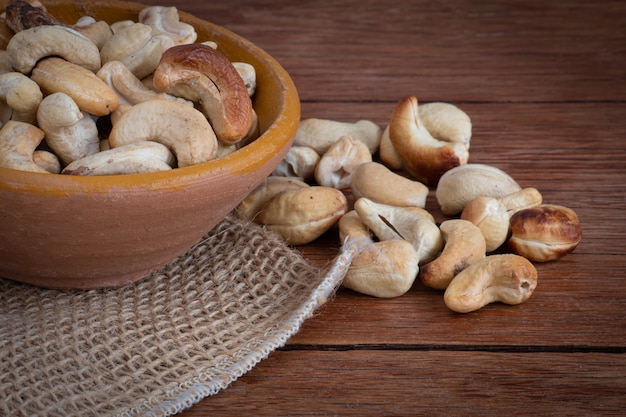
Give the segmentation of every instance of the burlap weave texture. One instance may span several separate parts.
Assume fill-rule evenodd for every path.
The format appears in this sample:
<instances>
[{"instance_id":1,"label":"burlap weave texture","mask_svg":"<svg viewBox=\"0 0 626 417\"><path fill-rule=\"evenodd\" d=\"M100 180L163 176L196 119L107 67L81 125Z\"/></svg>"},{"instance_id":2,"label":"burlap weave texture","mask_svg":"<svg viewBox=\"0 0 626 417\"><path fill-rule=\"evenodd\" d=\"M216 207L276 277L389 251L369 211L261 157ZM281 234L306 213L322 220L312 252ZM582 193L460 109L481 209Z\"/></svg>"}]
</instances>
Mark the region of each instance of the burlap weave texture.
<instances>
[{"instance_id":1,"label":"burlap weave texture","mask_svg":"<svg viewBox=\"0 0 626 417\"><path fill-rule=\"evenodd\" d=\"M277 236L257 226L229 216L185 254L158 271L133 284L118 289L79 291L48 290L0 279L0 416L167 416L172 415L223 389L284 343L314 311L331 297L342 279L349 262L345 251L324 271L307 262L300 253L289 247Z\"/></svg>"}]
</instances>

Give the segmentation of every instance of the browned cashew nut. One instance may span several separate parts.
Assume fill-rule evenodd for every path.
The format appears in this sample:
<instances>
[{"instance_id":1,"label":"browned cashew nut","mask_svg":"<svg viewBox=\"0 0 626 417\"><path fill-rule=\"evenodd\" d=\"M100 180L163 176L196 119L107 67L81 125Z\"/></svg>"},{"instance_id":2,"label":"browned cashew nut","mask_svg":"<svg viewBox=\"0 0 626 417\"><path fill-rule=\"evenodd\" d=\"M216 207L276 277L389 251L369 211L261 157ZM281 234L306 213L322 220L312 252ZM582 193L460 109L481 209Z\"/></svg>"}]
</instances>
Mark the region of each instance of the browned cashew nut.
<instances>
[{"instance_id":1,"label":"browned cashew nut","mask_svg":"<svg viewBox=\"0 0 626 417\"><path fill-rule=\"evenodd\" d=\"M44 132L40 129L28 123L10 120L1 127L0 132L0 167L9 168L18 170L42 173L49 173L45 169L38 166L33 159L33 153L44 137Z\"/></svg>"},{"instance_id":2,"label":"browned cashew nut","mask_svg":"<svg viewBox=\"0 0 626 417\"><path fill-rule=\"evenodd\" d=\"M155 88L200 104L203 112L210 122L219 140L228 143L235 143L246 137L251 130L255 128L255 116L247 89L241 77L231 62L226 57L209 46L201 44L176 45L164 52L160 62L155 71L153 81Z\"/></svg>"},{"instance_id":3,"label":"browned cashew nut","mask_svg":"<svg viewBox=\"0 0 626 417\"><path fill-rule=\"evenodd\" d=\"M394 109L389 124L389 137L408 172L418 180L428 185L436 185L442 175L450 169L467 163L469 156L467 146L461 143L446 142L435 139L428 131L420 120L417 97L409 96L400 100Z\"/></svg>"},{"instance_id":4,"label":"browned cashew nut","mask_svg":"<svg viewBox=\"0 0 626 417\"><path fill-rule=\"evenodd\" d=\"M59 25L62 23L49 13L43 5L34 5L25 0L9 0L5 7L5 20L8 25L15 33L32 27L46 25Z\"/></svg>"}]
</instances>

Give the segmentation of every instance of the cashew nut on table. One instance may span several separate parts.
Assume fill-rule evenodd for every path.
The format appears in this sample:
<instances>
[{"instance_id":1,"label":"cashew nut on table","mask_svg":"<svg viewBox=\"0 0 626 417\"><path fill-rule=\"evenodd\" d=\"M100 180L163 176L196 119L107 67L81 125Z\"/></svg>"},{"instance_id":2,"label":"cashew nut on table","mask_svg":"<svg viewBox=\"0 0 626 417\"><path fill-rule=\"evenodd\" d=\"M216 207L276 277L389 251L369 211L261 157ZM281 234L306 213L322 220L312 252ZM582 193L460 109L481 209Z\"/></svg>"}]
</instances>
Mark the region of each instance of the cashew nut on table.
<instances>
[{"instance_id":1,"label":"cashew nut on table","mask_svg":"<svg viewBox=\"0 0 626 417\"><path fill-rule=\"evenodd\" d=\"M229 61L214 42L199 41L195 27L180 20L177 7L145 6L134 21L104 22L85 15L75 22L63 22L51 15L43 5L22 0L9 0L0 21L0 130L1 144L0 166L46 173L68 175L117 175L169 170L204 162L232 152L258 137L258 120L251 101L256 89L256 70L250 63ZM134 146L127 145L146 141L159 142L173 158L152 155L155 146L143 144ZM105 170L101 163L109 156L115 163ZM25 136L17 141L11 137L18 132ZM30 127L15 123L28 123Z\"/></svg>"}]
</instances>

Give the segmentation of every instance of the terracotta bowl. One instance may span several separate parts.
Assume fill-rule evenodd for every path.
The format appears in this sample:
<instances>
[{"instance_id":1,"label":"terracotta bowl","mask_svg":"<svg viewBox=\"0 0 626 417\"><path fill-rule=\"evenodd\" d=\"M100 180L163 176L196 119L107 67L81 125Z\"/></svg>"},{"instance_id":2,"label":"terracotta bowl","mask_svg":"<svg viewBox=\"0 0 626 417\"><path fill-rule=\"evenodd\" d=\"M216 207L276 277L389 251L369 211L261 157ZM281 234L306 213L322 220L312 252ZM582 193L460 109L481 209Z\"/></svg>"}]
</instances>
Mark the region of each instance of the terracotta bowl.
<instances>
[{"instance_id":1,"label":"terracotta bowl","mask_svg":"<svg viewBox=\"0 0 626 417\"><path fill-rule=\"evenodd\" d=\"M261 137L232 154L206 163L159 173L90 177L32 173L0 168L0 277L49 288L86 289L122 286L142 278L182 254L222 220L242 200L274 170L291 145L300 118L300 105L296 89L289 75L272 57L249 41L223 28L196 18L180 10L180 19L195 26L199 41L214 40L232 61L248 62L257 69L257 88L253 102L259 118ZM138 11L146 5L117 1L69 1L49 0L44 2L50 12L62 21L73 23L82 15L87 14L108 22L137 18Z\"/></svg>"}]
</instances>

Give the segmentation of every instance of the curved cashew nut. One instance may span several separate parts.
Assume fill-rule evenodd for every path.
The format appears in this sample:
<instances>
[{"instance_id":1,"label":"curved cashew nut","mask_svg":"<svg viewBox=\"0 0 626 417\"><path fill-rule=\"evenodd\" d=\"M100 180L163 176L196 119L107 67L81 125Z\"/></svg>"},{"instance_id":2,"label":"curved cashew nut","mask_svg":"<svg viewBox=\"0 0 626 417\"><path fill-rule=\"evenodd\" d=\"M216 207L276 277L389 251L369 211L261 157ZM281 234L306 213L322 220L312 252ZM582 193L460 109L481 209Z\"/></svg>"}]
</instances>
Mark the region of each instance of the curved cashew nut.
<instances>
[{"instance_id":1,"label":"curved cashew nut","mask_svg":"<svg viewBox=\"0 0 626 417\"><path fill-rule=\"evenodd\" d=\"M350 210L343 215L338 221L339 239L342 244L346 242L347 239L363 239L368 242L373 240L373 236L371 231L360 218L359 214L354 210Z\"/></svg>"},{"instance_id":2,"label":"curved cashew nut","mask_svg":"<svg viewBox=\"0 0 626 417\"><path fill-rule=\"evenodd\" d=\"M256 71L253 65L243 62L233 62L232 65L233 65L244 82L249 96L253 96L255 94L257 82L256 81Z\"/></svg>"},{"instance_id":3,"label":"curved cashew nut","mask_svg":"<svg viewBox=\"0 0 626 417\"><path fill-rule=\"evenodd\" d=\"M156 89L176 95L201 104L202 111L210 122L218 138L222 141L229 144L238 142L248 135L251 130L255 128L255 114L245 84L232 64L225 56L208 46L200 44L187 44L173 47L164 52L161 61L155 71L153 81Z\"/></svg>"},{"instance_id":4,"label":"curved cashew nut","mask_svg":"<svg viewBox=\"0 0 626 417\"><path fill-rule=\"evenodd\" d=\"M33 162L41 168L52 174L59 174L61 171L61 163L58 158L54 153L44 150L35 150L33 153Z\"/></svg>"},{"instance_id":5,"label":"curved cashew nut","mask_svg":"<svg viewBox=\"0 0 626 417\"><path fill-rule=\"evenodd\" d=\"M428 187L421 183L405 177L390 170L382 164L375 162L367 162L358 166L352 176L351 189L355 199L364 197L377 202L387 204L393 206L414 206L424 208L429 191Z\"/></svg>"},{"instance_id":6,"label":"curved cashew nut","mask_svg":"<svg viewBox=\"0 0 626 417\"><path fill-rule=\"evenodd\" d=\"M443 213L447 215L455 215L462 212L466 204L477 197L484 196L498 198L522 190L517 182L505 172L493 166L482 164L466 164L452 169L445 173L440 179L436 189L436 198L440 206Z\"/></svg>"},{"instance_id":7,"label":"curved cashew nut","mask_svg":"<svg viewBox=\"0 0 626 417\"><path fill-rule=\"evenodd\" d=\"M6 48L9 60L16 71L26 74L30 73L37 63L43 58L53 56L59 56L70 62L80 66L92 72L96 72L101 66L100 52L96 44L76 30L66 26L58 25L51 26L37 26L17 32L11 39Z\"/></svg>"},{"instance_id":8,"label":"curved cashew nut","mask_svg":"<svg viewBox=\"0 0 626 417\"><path fill-rule=\"evenodd\" d=\"M389 136L389 125L387 125L383 131L381 138L379 149L379 156L382 163L390 169L399 170L403 168L404 164L402 160L396 150Z\"/></svg>"},{"instance_id":9,"label":"curved cashew nut","mask_svg":"<svg viewBox=\"0 0 626 417\"><path fill-rule=\"evenodd\" d=\"M292 146L273 172L273 175L287 177L296 177L305 180L313 180L316 167L321 157L314 149L306 146Z\"/></svg>"},{"instance_id":10,"label":"curved cashew nut","mask_svg":"<svg viewBox=\"0 0 626 417\"><path fill-rule=\"evenodd\" d=\"M513 254L503 254L499 255L490 255L471 265L457 275L448 286L444 294L444 301L447 307L456 312L465 313L477 310L490 303L500 302L512 305L519 304L527 300L535 290L537 283L537 271L530 261L521 256Z\"/></svg>"},{"instance_id":11,"label":"curved cashew nut","mask_svg":"<svg viewBox=\"0 0 626 417\"><path fill-rule=\"evenodd\" d=\"M37 109L43 98L43 94L38 84L23 74L18 72L9 72L0 75L0 101L4 102L11 109L11 113L10 119L29 123L33 123L36 118Z\"/></svg>"},{"instance_id":12,"label":"curved cashew nut","mask_svg":"<svg viewBox=\"0 0 626 417\"><path fill-rule=\"evenodd\" d=\"M253 221L260 211L267 202L280 193L291 190L295 190L310 187L307 183L294 178L273 176L269 176L258 186L236 207L235 212L239 218Z\"/></svg>"},{"instance_id":13,"label":"curved cashew nut","mask_svg":"<svg viewBox=\"0 0 626 417\"><path fill-rule=\"evenodd\" d=\"M99 142L98 131L95 120L87 113L81 111L78 106L71 97L63 93L54 93L44 98L39 106L37 114L37 122L40 128L45 132L46 142L64 164L68 164L83 157L99 152Z\"/></svg>"},{"instance_id":14,"label":"curved cashew nut","mask_svg":"<svg viewBox=\"0 0 626 417\"><path fill-rule=\"evenodd\" d=\"M99 49L103 47L106 42L113 36L113 32L109 24L105 21L96 21L92 16L82 16L73 27L74 29L90 39Z\"/></svg>"},{"instance_id":15,"label":"curved cashew nut","mask_svg":"<svg viewBox=\"0 0 626 417\"><path fill-rule=\"evenodd\" d=\"M10 168L18 170L42 173L49 173L46 170L38 166L33 160L33 153L44 137L44 132L40 129L28 123L10 120L4 124L0 130L0 167Z\"/></svg>"},{"instance_id":16,"label":"curved cashew nut","mask_svg":"<svg viewBox=\"0 0 626 417\"><path fill-rule=\"evenodd\" d=\"M163 34L171 38L175 45L188 44L195 42L197 38L197 34L194 27L191 25L180 21L177 8L173 6L168 7L164 6L150 6L142 9L138 16L138 21L151 27L154 34Z\"/></svg>"},{"instance_id":17,"label":"curved cashew nut","mask_svg":"<svg viewBox=\"0 0 626 417\"><path fill-rule=\"evenodd\" d=\"M124 112L114 124L109 137L109 142L112 148L135 142L152 140L166 145L175 154L179 168L208 161L215 157L217 149L217 140L209 123L202 113L194 108L176 101L166 100L150 100L135 105Z\"/></svg>"},{"instance_id":18,"label":"curved cashew nut","mask_svg":"<svg viewBox=\"0 0 626 417\"><path fill-rule=\"evenodd\" d=\"M435 185L443 174L453 168L467 163L469 156L468 148L463 144L446 142L435 139L424 126L419 115L417 98L412 95L399 101L393 111L389 124L389 136L392 143L408 172L420 181L428 185Z\"/></svg>"},{"instance_id":19,"label":"curved cashew nut","mask_svg":"<svg viewBox=\"0 0 626 417\"><path fill-rule=\"evenodd\" d=\"M374 202L366 198L360 198L354 204L354 208L368 228L381 240L404 239L411 243L415 248L420 264L428 263L439 254L443 246L443 239L439 228L434 222L433 216L425 210L417 207L397 207Z\"/></svg>"},{"instance_id":20,"label":"curved cashew nut","mask_svg":"<svg viewBox=\"0 0 626 417\"><path fill-rule=\"evenodd\" d=\"M476 225L481 231L485 239L487 252L491 252L498 248L507 240L510 230L510 217L517 211L527 208L539 206L542 202L542 196L536 188L528 187L500 198L488 197L481 196L474 199L466 204L461 214L461 218L469 221Z\"/></svg>"},{"instance_id":21,"label":"curved cashew nut","mask_svg":"<svg viewBox=\"0 0 626 417\"><path fill-rule=\"evenodd\" d=\"M546 262L556 260L573 251L578 245L582 238L581 224L575 211L567 207L553 204L544 204L539 206L520 210L511 216L510 223L512 236L509 240L509 247L516 253L536 262Z\"/></svg>"},{"instance_id":22,"label":"curved cashew nut","mask_svg":"<svg viewBox=\"0 0 626 417\"><path fill-rule=\"evenodd\" d=\"M348 204L345 195L340 191L334 188L318 186L312 186L283 192L269 200L260 211L255 221L278 233L291 245L300 245L309 243L316 239L331 228L347 210Z\"/></svg>"},{"instance_id":23,"label":"curved cashew nut","mask_svg":"<svg viewBox=\"0 0 626 417\"><path fill-rule=\"evenodd\" d=\"M316 166L314 174L315 179L319 185L340 189L344 189L349 187L354 172L360 164L372 161L372 156L366 145L362 142L354 139L350 136L343 136L333 143L329 148L322 156Z\"/></svg>"},{"instance_id":24,"label":"curved cashew nut","mask_svg":"<svg viewBox=\"0 0 626 417\"><path fill-rule=\"evenodd\" d=\"M472 125L470 117L458 107L450 103L440 102L430 102L419 106L419 116L425 127L432 136L440 141L463 143L469 150L472 133Z\"/></svg>"},{"instance_id":25,"label":"curved cashew nut","mask_svg":"<svg viewBox=\"0 0 626 417\"><path fill-rule=\"evenodd\" d=\"M486 253L486 248L485 241L479 228L469 221L460 219L451 219L443 222L440 226L441 233L445 243L442 252L437 258L423 266L420 272L421 281L427 286L432 288L441 290L445 289L456 275L470 265L485 257Z\"/></svg>"},{"instance_id":26,"label":"curved cashew nut","mask_svg":"<svg viewBox=\"0 0 626 417\"><path fill-rule=\"evenodd\" d=\"M321 155L325 153L331 145L344 136L349 136L366 144L372 155L377 150L380 143L382 132L381 128L373 122L368 120L360 120L354 123L331 120L327 119L311 118L300 121L298 128L294 137L294 145L301 146L308 146L313 148Z\"/></svg>"},{"instance_id":27,"label":"curved cashew nut","mask_svg":"<svg viewBox=\"0 0 626 417\"><path fill-rule=\"evenodd\" d=\"M32 4L25 0L10 0L5 7L5 20L7 24L15 33L32 27L46 25L60 25L61 23L55 17L51 15L43 5L38 2L34 2Z\"/></svg>"},{"instance_id":28,"label":"curved cashew nut","mask_svg":"<svg viewBox=\"0 0 626 417\"><path fill-rule=\"evenodd\" d=\"M175 162L174 156L166 146L156 142L144 141L146 142L137 142L96 153L74 161L68 165L62 170L62 174L87 176L104 175L118 175L162 171L171 170Z\"/></svg>"}]
</instances>

